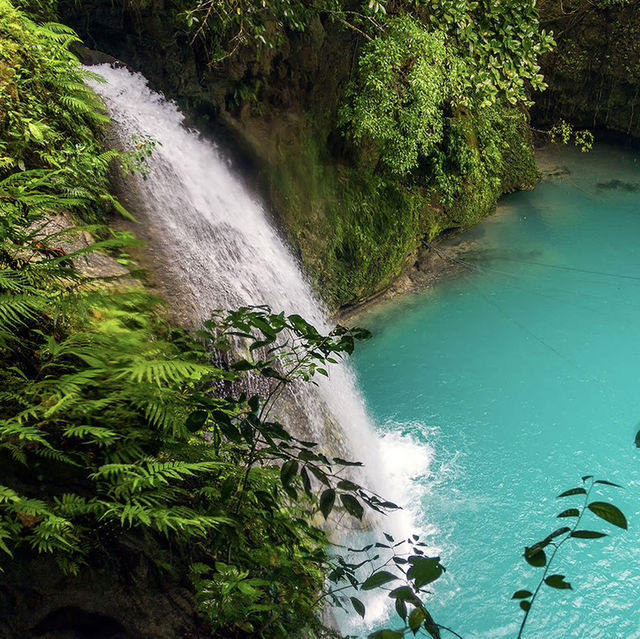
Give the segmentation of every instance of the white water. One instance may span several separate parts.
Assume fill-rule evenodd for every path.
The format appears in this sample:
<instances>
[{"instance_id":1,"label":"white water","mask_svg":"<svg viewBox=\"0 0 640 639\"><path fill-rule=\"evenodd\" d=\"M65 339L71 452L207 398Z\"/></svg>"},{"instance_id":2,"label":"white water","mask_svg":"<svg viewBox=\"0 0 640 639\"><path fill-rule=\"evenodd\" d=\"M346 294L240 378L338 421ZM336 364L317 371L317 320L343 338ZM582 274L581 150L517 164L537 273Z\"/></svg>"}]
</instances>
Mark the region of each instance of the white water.
<instances>
[{"instance_id":1,"label":"white water","mask_svg":"<svg viewBox=\"0 0 640 639\"><path fill-rule=\"evenodd\" d=\"M152 250L161 253L160 260L170 272L167 280L180 283L180 298L190 297L192 320L205 321L213 309L265 304L277 312L298 313L322 331L331 330L325 307L315 296L298 263L271 223L262 204L247 191L216 147L196 132L185 127L183 116L175 105L149 89L144 78L125 69L102 65L91 69L105 79L106 83L92 85L105 101L122 144L127 147L134 136L149 136L159 144L149 162L150 174L148 179L132 177L127 187L136 191L136 215L147 227L153 239ZM350 367L346 364L331 366L329 378L318 379L318 387L307 385L298 389L295 399L307 421L304 428L316 441L343 446L345 453L366 464L368 486L388 499L400 499L411 477L420 473L419 469L405 467L403 457L414 444L405 441L400 456L386 456L386 468L392 460L395 470L387 475L380 451L380 442L374 431ZM413 532L410 515L403 514L384 523L384 528L401 537ZM418 450L414 459L428 463L428 459Z\"/></svg>"}]
</instances>

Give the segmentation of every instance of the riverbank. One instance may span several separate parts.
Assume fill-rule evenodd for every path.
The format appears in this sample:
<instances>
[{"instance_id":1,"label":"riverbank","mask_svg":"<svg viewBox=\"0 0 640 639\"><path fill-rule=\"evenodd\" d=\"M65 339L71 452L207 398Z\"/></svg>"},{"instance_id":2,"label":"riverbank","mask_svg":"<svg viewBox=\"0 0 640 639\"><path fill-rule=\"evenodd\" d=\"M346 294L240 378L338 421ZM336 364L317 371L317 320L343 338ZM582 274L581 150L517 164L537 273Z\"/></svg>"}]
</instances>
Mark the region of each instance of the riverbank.
<instances>
[{"instance_id":1,"label":"riverbank","mask_svg":"<svg viewBox=\"0 0 640 639\"><path fill-rule=\"evenodd\" d=\"M382 307L404 296L420 295L441 282L454 278L469 270L469 266L464 264L468 256L472 254L477 246L477 241L464 236L468 228L453 230L431 243L425 243L417 252L414 259L409 261L401 275L383 291L357 304L342 309L334 316L337 322L349 325L357 324L359 318ZM536 167L542 176L542 180L567 178L570 173L563 160L563 154L567 153L565 145L549 144L535 149ZM511 210L511 206L507 202L509 196L504 196L498 203L495 212L474 226L479 226L488 222L494 221Z\"/></svg>"},{"instance_id":2,"label":"riverbank","mask_svg":"<svg viewBox=\"0 0 640 639\"><path fill-rule=\"evenodd\" d=\"M550 174L535 191L508 196L497 214L466 233L475 247L467 258L477 268L416 294L398 299L357 320L374 335L356 351L353 363L369 409L383 436L408 441L429 455L430 462L405 487L419 520L431 532L424 542L437 549L448 572L433 589L432 607L461 637L516 637L523 614L511 597L519 587L533 591L542 571L525 564L521 551L558 528L557 512L569 506L580 506L579 498L554 499L564 490L581 485L580 478L587 474L625 486L625 490L600 485L592 498L612 501L629 517L629 533L618 530L588 512L582 521L585 528L609 535L595 541L569 540L558 554L550 571L566 575L574 590L556 594L544 584L532 611L525 636L534 639L564 639L568 637L638 637L636 606L640 584L637 572L639 451L633 442L638 428L638 339L639 230L640 154L627 148L597 143L587 155L568 147L552 147ZM411 462L407 453L397 461L402 468Z\"/></svg>"}]
</instances>

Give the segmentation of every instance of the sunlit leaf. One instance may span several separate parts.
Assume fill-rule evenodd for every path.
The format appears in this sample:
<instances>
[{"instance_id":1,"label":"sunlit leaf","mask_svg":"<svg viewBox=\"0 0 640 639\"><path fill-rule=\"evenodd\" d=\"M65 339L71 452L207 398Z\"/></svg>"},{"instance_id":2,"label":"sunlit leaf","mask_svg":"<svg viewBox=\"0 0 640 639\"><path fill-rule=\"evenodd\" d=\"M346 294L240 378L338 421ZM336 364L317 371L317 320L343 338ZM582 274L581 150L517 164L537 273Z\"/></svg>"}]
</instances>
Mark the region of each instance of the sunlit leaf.
<instances>
[{"instance_id":1,"label":"sunlit leaf","mask_svg":"<svg viewBox=\"0 0 640 639\"><path fill-rule=\"evenodd\" d=\"M410 630L416 635L426 617L422 609L420 608L414 608L410 614L408 622Z\"/></svg>"}]
</instances>

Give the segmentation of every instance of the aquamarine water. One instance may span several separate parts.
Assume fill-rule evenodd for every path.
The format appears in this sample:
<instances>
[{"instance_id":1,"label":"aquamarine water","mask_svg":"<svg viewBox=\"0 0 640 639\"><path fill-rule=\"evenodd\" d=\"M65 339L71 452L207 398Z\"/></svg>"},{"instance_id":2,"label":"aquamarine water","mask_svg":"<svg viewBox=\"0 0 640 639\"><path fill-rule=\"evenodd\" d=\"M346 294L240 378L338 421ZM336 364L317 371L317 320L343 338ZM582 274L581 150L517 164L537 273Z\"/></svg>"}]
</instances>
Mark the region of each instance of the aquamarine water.
<instances>
[{"instance_id":1,"label":"aquamarine water","mask_svg":"<svg viewBox=\"0 0 640 639\"><path fill-rule=\"evenodd\" d=\"M640 638L640 451L633 442L640 425L640 156L631 150L601 145L587 155L560 149L546 159L569 173L546 179L532 192L509 195L498 214L463 236L473 244L462 258L470 264L460 275L420 294L396 301L361 318L359 323L373 330L373 338L361 346L354 359L362 390L388 444L389 463L396 468L416 526L423 529L449 571L435 585L429 603L435 618L467 638L515 637L523 613L510 598L515 589L534 587L541 573L523 562L521 550L564 523L554 515L579 502L554 497L563 490L580 484L580 476L590 473L626 486L599 491L605 501L612 500L626 513L631 528L626 533L589 514L581 527L611 532L606 539L586 542L574 540L563 548L551 572L565 574L575 590L558 592L545 586L532 612L526 638ZM420 461L407 482L405 465Z\"/></svg>"}]
</instances>

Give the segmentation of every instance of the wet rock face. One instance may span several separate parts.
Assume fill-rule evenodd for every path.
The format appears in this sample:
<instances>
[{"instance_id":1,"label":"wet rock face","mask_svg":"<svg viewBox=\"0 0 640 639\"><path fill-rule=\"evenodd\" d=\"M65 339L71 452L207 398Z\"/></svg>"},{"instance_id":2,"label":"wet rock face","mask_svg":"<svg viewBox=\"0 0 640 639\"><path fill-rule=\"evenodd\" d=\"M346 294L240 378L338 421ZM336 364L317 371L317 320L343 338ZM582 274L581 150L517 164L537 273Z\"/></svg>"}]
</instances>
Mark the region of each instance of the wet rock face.
<instances>
[{"instance_id":1,"label":"wet rock face","mask_svg":"<svg viewBox=\"0 0 640 639\"><path fill-rule=\"evenodd\" d=\"M149 78L151 87L177 99L188 115L195 118L201 129L213 128L218 142L227 145L249 170L321 296L333 310L363 300L389 287L413 262L422 237L434 238L447 229L467 227L494 211L499 194L533 186L538 180L526 114L501 106L494 114L461 112L449 118L462 126L470 148L477 149L480 128L484 146L494 150L480 157L474 170L458 176L462 194L452 200L438 192L437 179L427 173L418 179L402 180L377 170L379 151L374 144L357 145L345 138L338 125L338 113L350 81L356 76L363 39L329 19L313 18L304 32L291 32L276 49L257 52L248 48L214 66L202 42L186 32L174 1L160 0L114 3L104 0L61 0L62 18L79 32L87 45L116 56ZM450 140L447 153L459 153ZM452 157L452 167L458 167L458 159Z\"/></svg>"},{"instance_id":2,"label":"wet rock face","mask_svg":"<svg viewBox=\"0 0 640 639\"><path fill-rule=\"evenodd\" d=\"M142 549L123 544L109 560L83 568L78 576L66 577L52 560L24 561L8 564L6 571L0 574L0 639L179 639L188 637L194 639L207 636L196 617L194 604L186 586L158 568L145 555Z\"/></svg>"},{"instance_id":3,"label":"wet rock face","mask_svg":"<svg viewBox=\"0 0 640 639\"><path fill-rule=\"evenodd\" d=\"M108 616L91 612L72 606L64 606L51 612L38 622L32 630L33 637L44 637L51 636L64 637L83 636L110 639L129 639L130 635L118 620Z\"/></svg>"},{"instance_id":4,"label":"wet rock face","mask_svg":"<svg viewBox=\"0 0 640 639\"><path fill-rule=\"evenodd\" d=\"M558 47L545 57L542 67L550 89L536 97L536 105L531 114L535 122L547 126L564 119L579 127L602 128L640 137L640 2L633 0L626 2L593 2L586 0L545 0L540 3L541 18L545 28L554 31Z\"/></svg>"}]
</instances>

